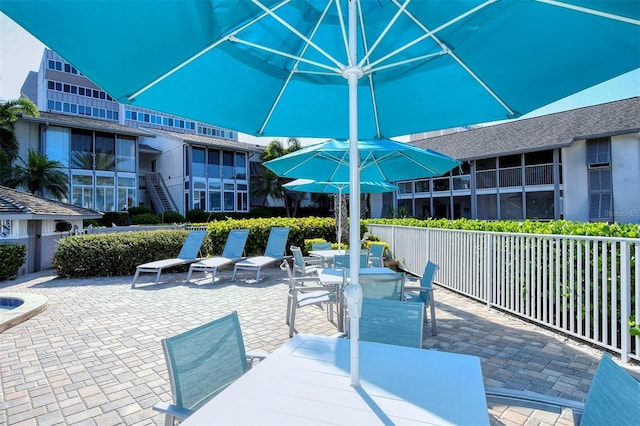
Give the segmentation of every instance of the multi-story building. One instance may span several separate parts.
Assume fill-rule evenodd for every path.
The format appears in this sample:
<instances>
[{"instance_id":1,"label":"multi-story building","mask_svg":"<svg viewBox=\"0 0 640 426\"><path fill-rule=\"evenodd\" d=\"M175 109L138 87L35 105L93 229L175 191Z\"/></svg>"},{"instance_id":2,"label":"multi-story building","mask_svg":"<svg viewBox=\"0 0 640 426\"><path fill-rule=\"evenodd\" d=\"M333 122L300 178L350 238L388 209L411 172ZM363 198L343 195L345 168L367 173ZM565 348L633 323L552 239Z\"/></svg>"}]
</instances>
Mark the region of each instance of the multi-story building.
<instances>
[{"instance_id":1,"label":"multi-story building","mask_svg":"<svg viewBox=\"0 0 640 426\"><path fill-rule=\"evenodd\" d=\"M69 196L68 203L102 211L121 211L133 206L146 205L158 212L177 211L183 214L194 208L212 211L245 212L249 210L249 177L247 172L249 160L258 158L263 150L258 146L239 142L237 132L165 113L148 110L118 103L70 64L49 49L45 49L39 72L28 75L21 94L32 100L41 112L40 117L22 117L16 129L20 147L20 155L26 159L27 149L36 149L47 154L50 159L57 160L69 171Z\"/></svg>"},{"instance_id":2,"label":"multi-story building","mask_svg":"<svg viewBox=\"0 0 640 426\"><path fill-rule=\"evenodd\" d=\"M640 196L636 186L640 180L640 97L626 99L532 118L512 121L424 139L411 139L414 145L435 150L463 161L462 166L441 177L398 183L397 206L415 217L464 218L498 220L512 219L516 220L529 219L540 220L563 219L578 221L616 221L624 223L640 223Z\"/></svg>"}]
</instances>

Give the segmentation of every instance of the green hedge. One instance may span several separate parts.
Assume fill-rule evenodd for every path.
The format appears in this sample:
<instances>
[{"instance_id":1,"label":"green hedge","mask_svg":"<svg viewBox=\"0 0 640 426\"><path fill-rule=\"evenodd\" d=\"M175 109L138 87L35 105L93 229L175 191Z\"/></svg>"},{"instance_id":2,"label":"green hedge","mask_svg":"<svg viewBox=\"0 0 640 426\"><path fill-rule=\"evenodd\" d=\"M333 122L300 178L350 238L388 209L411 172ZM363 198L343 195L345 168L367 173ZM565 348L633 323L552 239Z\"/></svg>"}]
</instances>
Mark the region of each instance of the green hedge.
<instances>
[{"instance_id":1,"label":"green hedge","mask_svg":"<svg viewBox=\"0 0 640 426\"><path fill-rule=\"evenodd\" d=\"M26 245L21 245L7 244L5 245L0 245L0 281L16 278L20 267L25 263L26 257Z\"/></svg>"},{"instance_id":2,"label":"green hedge","mask_svg":"<svg viewBox=\"0 0 640 426\"><path fill-rule=\"evenodd\" d=\"M72 236L61 239L58 243L52 262L59 276L68 277L107 276L132 275L135 271L137 265L160 259L177 257L187 234L186 230L158 230L156 231L144 231Z\"/></svg>"},{"instance_id":3,"label":"green hedge","mask_svg":"<svg viewBox=\"0 0 640 426\"><path fill-rule=\"evenodd\" d=\"M133 275L137 265L160 259L176 257L182 246L188 230L157 230L155 231L139 231L71 236L60 240L53 257L53 265L61 277L108 276ZM245 248L247 255L263 255L271 227L290 227L290 232L285 252L289 255L289 245L297 245L303 248L305 239L320 238L330 241L335 241L335 218L263 218L239 220L235 219L212 222L201 225L207 227L207 236L201 250L203 256L216 255L221 254L230 230L235 229L251 229ZM180 269L187 270L183 265Z\"/></svg>"},{"instance_id":4,"label":"green hedge","mask_svg":"<svg viewBox=\"0 0 640 426\"><path fill-rule=\"evenodd\" d=\"M587 223L567 221L563 220L543 222L524 220L526 221L487 221L464 219L451 220L445 219L427 219L400 218L396 219L369 219L362 221L367 224L386 224L400 226L407 226L481 231L493 232L544 234L593 236L632 238L640 238L640 225L634 224L609 224L602 222Z\"/></svg>"}]
</instances>

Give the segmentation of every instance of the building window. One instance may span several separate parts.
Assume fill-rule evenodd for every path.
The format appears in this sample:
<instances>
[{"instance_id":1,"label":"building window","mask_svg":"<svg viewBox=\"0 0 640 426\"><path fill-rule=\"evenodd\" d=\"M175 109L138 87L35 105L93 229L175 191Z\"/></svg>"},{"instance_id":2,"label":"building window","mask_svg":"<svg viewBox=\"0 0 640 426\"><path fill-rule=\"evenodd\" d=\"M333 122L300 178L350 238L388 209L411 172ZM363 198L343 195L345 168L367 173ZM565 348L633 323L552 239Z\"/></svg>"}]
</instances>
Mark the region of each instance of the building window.
<instances>
[{"instance_id":1,"label":"building window","mask_svg":"<svg viewBox=\"0 0 640 426\"><path fill-rule=\"evenodd\" d=\"M613 204L613 193L611 163L611 146L609 138L599 138L587 140L586 145L587 156L586 161L588 168L589 213L589 220L596 221L601 221L612 220Z\"/></svg>"},{"instance_id":2,"label":"building window","mask_svg":"<svg viewBox=\"0 0 640 426\"><path fill-rule=\"evenodd\" d=\"M0 220L0 236L1 238L5 238L11 235L12 224L12 220L6 220L2 219L4 220Z\"/></svg>"}]
</instances>

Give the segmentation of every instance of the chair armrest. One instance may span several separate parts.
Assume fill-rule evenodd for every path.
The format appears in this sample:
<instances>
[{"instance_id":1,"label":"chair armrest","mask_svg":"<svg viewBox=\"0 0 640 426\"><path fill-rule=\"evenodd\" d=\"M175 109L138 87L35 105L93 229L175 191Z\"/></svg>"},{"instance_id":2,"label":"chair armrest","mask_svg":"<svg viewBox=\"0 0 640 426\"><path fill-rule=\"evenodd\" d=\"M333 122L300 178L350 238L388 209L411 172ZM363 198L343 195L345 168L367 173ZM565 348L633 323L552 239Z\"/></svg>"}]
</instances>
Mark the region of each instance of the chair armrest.
<instances>
[{"instance_id":1,"label":"chair armrest","mask_svg":"<svg viewBox=\"0 0 640 426\"><path fill-rule=\"evenodd\" d=\"M507 405L511 405L543 410L548 412L561 413L563 408L568 408L572 410L575 424L579 424L580 419L584 410L584 403L579 401L549 396L532 392L520 391L495 387L485 387L485 393L487 402Z\"/></svg>"},{"instance_id":2,"label":"chair armrest","mask_svg":"<svg viewBox=\"0 0 640 426\"><path fill-rule=\"evenodd\" d=\"M248 352L245 354L249 367L252 368L255 362L259 362L265 359L268 355L268 353L264 351L260 350L256 350L254 351Z\"/></svg>"},{"instance_id":3,"label":"chair armrest","mask_svg":"<svg viewBox=\"0 0 640 426\"><path fill-rule=\"evenodd\" d=\"M161 412L182 420L183 420L190 416L193 412L190 410L171 404L164 402L159 402L152 407L153 410Z\"/></svg>"},{"instance_id":4,"label":"chair armrest","mask_svg":"<svg viewBox=\"0 0 640 426\"><path fill-rule=\"evenodd\" d=\"M404 288L404 290L413 291L431 291L436 289L432 287L430 288L418 286L409 286L405 285Z\"/></svg>"}]
</instances>

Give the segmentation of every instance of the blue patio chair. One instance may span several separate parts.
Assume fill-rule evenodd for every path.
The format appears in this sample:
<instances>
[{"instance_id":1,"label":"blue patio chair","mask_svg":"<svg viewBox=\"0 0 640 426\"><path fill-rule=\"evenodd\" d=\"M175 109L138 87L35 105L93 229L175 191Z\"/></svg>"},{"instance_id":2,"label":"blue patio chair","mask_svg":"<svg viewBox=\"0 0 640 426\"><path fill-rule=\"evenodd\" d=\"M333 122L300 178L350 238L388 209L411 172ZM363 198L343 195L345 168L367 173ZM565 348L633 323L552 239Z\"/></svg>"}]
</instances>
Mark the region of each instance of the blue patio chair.
<instances>
[{"instance_id":1,"label":"blue patio chair","mask_svg":"<svg viewBox=\"0 0 640 426\"><path fill-rule=\"evenodd\" d=\"M331 242L312 242L311 245L312 250L330 250L332 249L332 245Z\"/></svg>"},{"instance_id":2,"label":"blue patio chair","mask_svg":"<svg viewBox=\"0 0 640 426\"><path fill-rule=\"evenodd\" d=\"M608 353L604 353L601 359L584 403L577 401L543 395L531 392L513 390L491 387L486 387L487 402L501 404L519 406L558 413L562 412L562 408L568 408L572 410L575 425L586 426L614 425L640 425L640 417L638 410L640 399L640 381L614 362Z\"/></svg>"},{"instance_id":3,"label":"blue patio chair","mask_svg":"<svg viewBox=\"0 0 640 426\"><path fill-rule=\"evenodd\" d=\"M256 282L259 282L260 276L261 268L282 260L285 256L286 245L289 232L289 227L276 227L271 228L265 251L263 256L254 256L235 263L232 279L234 281L238 270L249 270L256 271Z\"/></svg>"},{"instance_id":4,"label":"blue patio chair","mask_svg":"<svg viewBox=\"0 0 640 426\"><path fill-rule=\"evenodd\" d=\"M299 272L302 277L317 273L318 269L322 267L324 262L321 258L315 257L309 257L303 256L301 248L293 245L289 247L293 256L293 274L294 278Z\"/></svg>"},{"instance_id":5,"label":"blue patio chair","mask_svg":"<svg viewBox=\"0 0 640 426\"><path fill-rule=\"evenodd\" d=\"M210 272L212 275L212 285L215 281L216 274L218 268L235 263L243 259L244 250L250 229L232 229L229 233L221 256L217 256L201 260L191 264L187 275L186 282L189 282L192 273L197 271L202 272Z\"/></svg>"},{"instance_id":6,"label":"blue patio chair","mask_svg":"<svg viewBox=\"0 0 640 426\"><path fill-rule=\"evenodd\" d=\"M384 267L384 260L383 255L386 248L384 244L379 244L375 243L370 245L369 250L369 266L374 267Z\"/></svg>"},{"instance_id":7,"label":"blue patio chair","mask_svg":"<svg viewBox=\"0 0 640 426\"><path fill-rule=\"evenodd\" d=\"M363 297L361 316L359 324L360 340L395 345L422 348L424 307L422 303L408 302L397 300L374 299Z\"/></svg>"},{"instance_id":8,"label":"blue patio chair","mask_svg":"<svg viewBox=\"0 0 640 426\"><path fill-rule=\"evenodd\" d=\"M425 305L425 310L428 306L430 310L431 333L434 337L437 334L435 308L433 290L434 292L433 282L439 266L429 260L426 265L422 276L419 281L413 281L407 280L404 289L404 298L408 301L422 301ZM418 286L411 284L419 284ZM425 313L425 321L426 319L426 311Z\"/></svg>"},{"instance_id":9,"label":"blue patio chair","mask_svg":"<svg viewBox=\"0 0 640 426\"><path fill-rule=\"evenodd\" d=\"M334 268L339 269L346 268L350 268L350 254L346 254L342 255L334 255ZM369 251L364 251L360 253L360 268L365 268L369 267Z\"/></svg>"},{"instance_id":10,"label":"blue patio chair","mask_svg":"<svg viewBox=\"0 0 640 426\"><path fill-rule=\"evenodd\" d=\"M362 288L363 298L396 300L399 301L403 300L403 293L405 278L405 274L401 272L392 272L394 273L376 274L359 274L359 282Z\"/></svg>"},{"instance_id":11,"label":"blue patio chair","mask_svg":"<svg viewBox=\"0 0 640 426\"><path fill-rule=\"evenodd\" d=\"M223 317L175 336L163 339L162 344L169 375L172 397L172 404L162 402L155 405L153 409L166 414L165 425L172 425L177 420L185 419L249 370L254 360L265 358L260 355L247 355L245 349L237 311Z\"/></svg>"},{"instance_id":12,"label":"blue patio chair","mask_svg":"<svg viewBox=\"0 0 640 426\"><path fill-rule=\"evenodd\" d=\"M139 265L136 267L136 271L130 288L135 288L135 285L140 273L156 273L156 277L155 284L158 284L159 278L162 271L167 268L192 263L198 261L197 256L206 235L207 231L190 231L177 257L155 261Z\"/></svg>"},{"instance_id":13,"label":"blue patio chair","mask_svg":"<svg viewBox=\"0 0 640 426\"><path fill-rule=\"evenodd\" d=\"M289 289L287 303L286 322L289 326L289 338L293 337L295 326L296 310L311 305L323 306L321 305L327 305L327 318L332 321L333 306L330 306L336 303L336 292L326 287L322 286L318 278L309 276L295 277L286 259L281 264L281 269L287 272L289 283ZM315 286L299 285L310 281L318 285Z\"/></svg>"}]
</instances>

